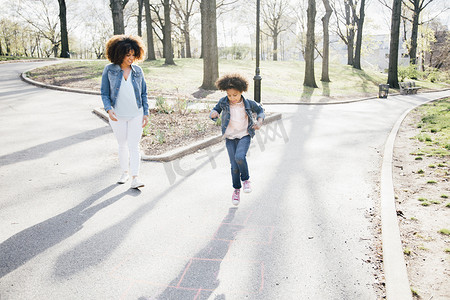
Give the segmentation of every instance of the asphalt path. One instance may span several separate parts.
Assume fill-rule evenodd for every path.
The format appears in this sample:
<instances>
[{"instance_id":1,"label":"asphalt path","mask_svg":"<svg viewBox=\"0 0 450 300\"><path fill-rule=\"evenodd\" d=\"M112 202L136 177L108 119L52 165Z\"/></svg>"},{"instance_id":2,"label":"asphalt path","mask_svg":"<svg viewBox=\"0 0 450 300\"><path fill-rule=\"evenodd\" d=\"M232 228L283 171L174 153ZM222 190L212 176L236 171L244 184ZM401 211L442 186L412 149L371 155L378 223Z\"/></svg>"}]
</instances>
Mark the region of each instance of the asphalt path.
<instances>
[{"instance_id":1,"label":"asphalt path","mask_svg":"<svg viewBox=\"0 0 450 300\"><path fill-rule=\"evenodd\" d=\"M222 143L169 163L142 162L141 178L147 185L139 191L115 183L120 175L116 142L109 125L91 112L102 104L99 96L64 92L35 87L20 80L19 73L47 63L9 63L0 66L0 299L331 299L377 299L371 249L376 243L374 216L379 204L379 186L383 147L394 124L405 111L432 99L450 95L449 91L376 99L346 104L329 105L267 106L265 110L283 112L283 120L265 126L253 140L248 159L253 190L252 194L243 194L238 209L231 205L232 186L228 156Z\"/></svg>"}]
</instances>

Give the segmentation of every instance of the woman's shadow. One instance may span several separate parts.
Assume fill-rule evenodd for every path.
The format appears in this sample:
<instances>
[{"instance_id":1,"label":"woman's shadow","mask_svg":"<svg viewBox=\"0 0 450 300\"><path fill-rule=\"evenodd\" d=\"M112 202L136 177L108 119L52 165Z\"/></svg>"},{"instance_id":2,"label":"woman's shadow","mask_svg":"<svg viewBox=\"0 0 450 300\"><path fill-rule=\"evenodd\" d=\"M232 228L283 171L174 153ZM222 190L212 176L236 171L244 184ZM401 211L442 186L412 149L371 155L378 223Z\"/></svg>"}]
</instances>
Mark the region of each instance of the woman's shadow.
<instances>
[{"instance_id":1,"label":"woman's shadow","mask_svg":"<svg viewBox=\"0 0 450 300\"><path fill-rule=\"evenodd\" d=\"M30 260L46 250L63 241L82 229L84 223L100 210L114 203L127 195L137 196L140 192L139 190L131 189L107 199L96 205L91 207L96 201L118 186L115 184L107 187L91 196L73 208L47 220L26 229L12 236L0 244L0 278L15 270Z\"/></svg>"}]
</instances>

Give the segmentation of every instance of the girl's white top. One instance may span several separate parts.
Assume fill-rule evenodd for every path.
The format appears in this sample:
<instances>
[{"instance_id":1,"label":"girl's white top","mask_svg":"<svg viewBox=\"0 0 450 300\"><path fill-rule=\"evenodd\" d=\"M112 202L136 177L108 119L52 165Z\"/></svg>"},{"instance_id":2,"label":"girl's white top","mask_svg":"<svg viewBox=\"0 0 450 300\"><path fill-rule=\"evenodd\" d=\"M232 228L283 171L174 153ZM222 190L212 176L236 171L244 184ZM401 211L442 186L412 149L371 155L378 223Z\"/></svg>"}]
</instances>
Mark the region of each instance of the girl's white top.
<instances>
[{"instance_id":1,"label":"girl's white top","mask_svg":"<svg viewBox=\"0 0 450 300\"><path fill-rule=\"evenodd\" d=\"M121 84L115 105L114 110L117 116L121 118L133 118L139 115L143 115L143 108L138 108L135 95L134 88L132 82L132 73L131 71L126 81L124 77L122 77Z\"/></svg>"},{"instance_id":2,"label":"girl's white top","mask_svg":"<svg viewBox=\"0 0 450 300\"><path fill-rule=\"evenodd\" d=\"M229 123L225 132L224 137L230 139L236 139L236 138L240 139L248 134L247 128L248 126L248 118L243 101L239 101L241 102L234 104L230 104L230 118Z\"/></svg>"}]
</instances>

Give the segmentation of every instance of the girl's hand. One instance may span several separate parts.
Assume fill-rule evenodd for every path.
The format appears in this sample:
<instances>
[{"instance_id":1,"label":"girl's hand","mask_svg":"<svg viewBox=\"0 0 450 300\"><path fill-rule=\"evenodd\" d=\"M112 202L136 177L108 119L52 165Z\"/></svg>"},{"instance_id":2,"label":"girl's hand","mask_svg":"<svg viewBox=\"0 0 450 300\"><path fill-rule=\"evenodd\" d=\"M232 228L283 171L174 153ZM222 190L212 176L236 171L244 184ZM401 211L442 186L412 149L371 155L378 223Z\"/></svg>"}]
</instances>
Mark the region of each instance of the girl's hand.
<instances>
[{"instance_id":1,"label":"girl's hand","mask_svg":"<svg viewBox=\"0 0 450 300\"><path fill-rule=\"evenodd\" d=\"M259 118L256 123L252 126L253 129L258 130L262 127L263 123L262 125L262 122L263 121L262 118Z\"/></svg>"},{"instance_id":2,"label":"girl's hand","mask_svg":"<svg viewBox=\"0 0 450 300\"><path fill-rule=\"evenodd\" d=\"M149 120L149 116L148 115L144 115L143 118L142 124L142 128L143 128L147 125Z\"/></svg>"},{"instance_id":3,"label":"girl's hand","mask_svg":"<svg viewBox=\"0 0 450 300\"><path fill-rule=\"evenodd\" d=\"M113 121L117 121L117 117L113 110L111 109L107 112L109 116L109 118Z\"/></svg>"},{"instance_id":4,"label":"girl's hand","mask_svg":"<svg viewBox=\"0 0 450 300\"><path fill-rule=\"evenodd\" d=\"M217 111L213 110L210 115L211 118L214 119L219 117L219 113Z\"/></svg>"}]
</instances>

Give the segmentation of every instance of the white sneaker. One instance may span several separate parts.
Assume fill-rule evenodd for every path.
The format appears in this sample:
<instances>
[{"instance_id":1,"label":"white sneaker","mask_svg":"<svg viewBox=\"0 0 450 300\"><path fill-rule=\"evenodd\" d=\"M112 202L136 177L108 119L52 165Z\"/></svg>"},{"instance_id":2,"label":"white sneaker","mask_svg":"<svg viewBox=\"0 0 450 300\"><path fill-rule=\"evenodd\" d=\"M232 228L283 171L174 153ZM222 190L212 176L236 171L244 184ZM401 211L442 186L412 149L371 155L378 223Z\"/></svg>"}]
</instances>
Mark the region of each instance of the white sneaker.
<instances>
[{"instance_id":1,"label":"white sneaker","mask_svg":"<svg viewBox=\"0 0 450 300\"><path fill-rule=\"evenodd\" d=\"M240 189L236 189L233 191L232 200L232 204L236 206L238 206L240 202Z\"/></svg>"},{"instance_id":2,"label":"white sneaker","mask_svg":"<svg viewBox=\"0 0 450 300\"><path fill-rule=\"evenodd\" d=\"M247 180L243 182L243 191L246 193L250 193L252 191L250 182L251 181Z\"/></svg>"},{"instance_id":3,"label":"white sneaker","mask_svg":"<svg viewBox=\"0 0 450 300\"><path fill-rule=\"evenodd\" d=\"M121 176L119 180L116 182L119 184L123 184L128 181L129 177L129 176L128 172L124 172Z\"/></svg>"},{"instance_id":4,"label":"white sneaker","mask_svg":"<svg viewBox=\"0 0 450 300\"><path fill-rule=\"evenodd\" d=\"M139 188L144 187L144 183L140 182L136 176L132 181L131 184L131 188L135 188L135 189Z\"/></svg>"}]
</instances>

